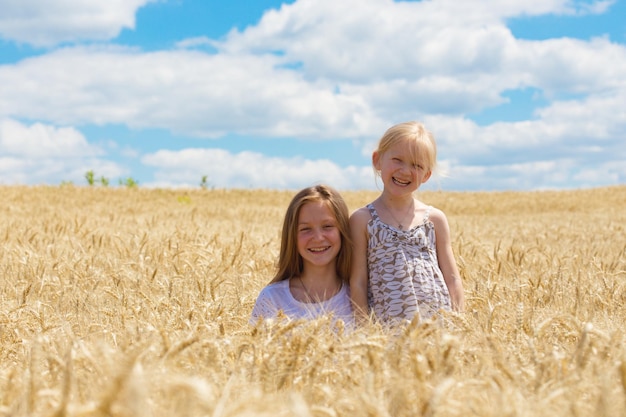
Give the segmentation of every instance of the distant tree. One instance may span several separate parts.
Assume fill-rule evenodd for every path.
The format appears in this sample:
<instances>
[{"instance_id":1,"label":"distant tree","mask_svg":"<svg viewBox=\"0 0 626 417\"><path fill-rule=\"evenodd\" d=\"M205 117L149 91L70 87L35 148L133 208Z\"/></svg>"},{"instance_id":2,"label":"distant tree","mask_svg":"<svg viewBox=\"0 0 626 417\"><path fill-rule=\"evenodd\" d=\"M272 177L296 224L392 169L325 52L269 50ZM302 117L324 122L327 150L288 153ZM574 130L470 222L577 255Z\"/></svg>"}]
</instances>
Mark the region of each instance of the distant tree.
<instances>
[{"instance_id":1,"label":"distant tree","mask_svg":"<svg viewBox=\"0 0 626 417\"><path fill-rule=\"evenodd\" d=\"M124 185L129 188L134 188L138 186L138 181L137 181L131 177L127 177L126 179L122 181L120 178L120 185Z\"/></svg>"},{"instance_id":2,"label":"distant tree","mask_svg":"<svg viewBox=\"0 0 626 417\"><path fill-rule=\"evenodd\" d=\"M107 187L109 185L109 181L106 177L102 176L101 175L100 181L101 185L105 187Z\"/></svg>"},{"instance_id":3,"label":"distant tree","mask_svg":"<svg viewBox=\"0 0 626 417\"><path fill-rule=\"evenodd\" d=\"M95 175L93 170L90 170L86 172L85 177L89 185L89 186L93 186L95 182Z\"/></svg>"},{"instance_id":4,"label":"distant tree","mask_svg":"<svg viewBox=\"0 0 626 417\"><path fill-rule=\"evenodd\" d=\"M208 177L207 175L203 175L201 179L200 187L203 189L206 189L208 186Z\"/></svg>"}]
</instances>

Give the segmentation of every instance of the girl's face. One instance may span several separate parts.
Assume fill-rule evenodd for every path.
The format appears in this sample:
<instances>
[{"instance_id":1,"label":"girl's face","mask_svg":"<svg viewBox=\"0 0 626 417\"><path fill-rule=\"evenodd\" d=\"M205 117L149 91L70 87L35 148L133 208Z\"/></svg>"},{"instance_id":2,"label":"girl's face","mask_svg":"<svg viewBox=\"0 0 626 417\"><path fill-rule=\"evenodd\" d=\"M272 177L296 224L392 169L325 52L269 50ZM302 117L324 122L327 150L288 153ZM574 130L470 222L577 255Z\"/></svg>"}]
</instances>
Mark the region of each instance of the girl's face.
<instances>
[{"instance_id":1,"label":"girl's face","mask_svg":"<svg viewBox=\"0 0 626 417\"><path fill-rule=\"evenodd\" d=\"M331 263L334 264L341 248L341 237L337 222L332 211L326 202L322 201L305 203L300 209L297 228L297 248L300 255L302 257L305 269L309 266L326 266Z\"/></svg>"},{"instance_id":2,"label":"girl's face","mask_svg":"<svg viewBox=\"0 0 626 417\"><path fill-rule=\"evenodd\" d=\"M383 182L385 190L395 193L411 193L417 190L421 184L427 182L432 172L424 166L423 162L419 159L415 161L411 152L411 148L407 142L400 141L392 146L383 153L374 152L373 157L373 163L375 168L380 171L381 178Z\"/></svg>"}]
</instances>

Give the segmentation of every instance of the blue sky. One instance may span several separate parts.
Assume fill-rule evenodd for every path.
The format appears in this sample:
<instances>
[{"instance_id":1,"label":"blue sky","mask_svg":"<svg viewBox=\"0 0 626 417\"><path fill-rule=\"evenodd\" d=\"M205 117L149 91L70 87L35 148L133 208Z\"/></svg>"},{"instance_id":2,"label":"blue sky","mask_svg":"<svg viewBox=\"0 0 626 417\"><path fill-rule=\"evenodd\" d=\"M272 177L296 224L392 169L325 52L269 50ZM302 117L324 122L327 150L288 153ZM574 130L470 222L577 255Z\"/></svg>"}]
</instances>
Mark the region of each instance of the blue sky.
<instances>
[{"instance_id":1,"label":"blue sky","mask_svg":"<svg viewBox=\"0 0 626 417\"><path fill-rule=\"evenodd\" d=\"M204 175L212 187L295 189L325 181L341 189L378 189L369 161L376 142L390 125L409 120L422 120L438 139L440 172L423 187L429 189L461 191L566 189L626 184L626 1L507 0L425 1L363 0L231 1L169 0L0 0L0 184L86 184L85 173L91 170L115 184L130 177L146 187L198 187Z\"/></svg>"}]
</instances>

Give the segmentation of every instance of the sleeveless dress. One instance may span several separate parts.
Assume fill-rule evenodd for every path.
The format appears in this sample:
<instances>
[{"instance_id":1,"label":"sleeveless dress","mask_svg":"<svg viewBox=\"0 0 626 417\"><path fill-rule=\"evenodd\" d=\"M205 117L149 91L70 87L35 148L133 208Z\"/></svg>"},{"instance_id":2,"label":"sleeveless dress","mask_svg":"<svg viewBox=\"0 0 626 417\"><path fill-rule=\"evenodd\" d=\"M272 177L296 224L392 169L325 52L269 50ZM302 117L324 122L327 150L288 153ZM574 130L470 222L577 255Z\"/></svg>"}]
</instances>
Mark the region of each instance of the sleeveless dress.
<instances>
[{"instance_id":1,"label":"sleeveless dress","mask_svg":"<svg viewBox=\"0 0 626 417\"><path fill-rule=\"evenodd\" d=\"M429 319L439 311L451 309L450 295L438 263L436 251L436 239L434 225L429 219L431 207L427 208L422 224L416 226L408 230L400 230L381 221L373 205L367 205L372 218L368 223L367 228L369 237L367 254L369 275L368 298L370 306L376 317L384 323L390 324L413 319L416 315L421 319Z\"/></svg>"}]
</instances>

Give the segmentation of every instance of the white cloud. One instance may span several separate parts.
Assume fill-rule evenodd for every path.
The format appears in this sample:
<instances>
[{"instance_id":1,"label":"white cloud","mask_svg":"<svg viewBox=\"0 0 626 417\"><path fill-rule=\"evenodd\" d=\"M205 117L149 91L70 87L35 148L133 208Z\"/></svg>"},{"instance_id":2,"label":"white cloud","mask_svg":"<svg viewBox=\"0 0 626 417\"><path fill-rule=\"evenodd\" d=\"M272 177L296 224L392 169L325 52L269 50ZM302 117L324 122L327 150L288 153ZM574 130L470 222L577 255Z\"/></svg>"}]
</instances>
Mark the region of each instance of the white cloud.
<instances>
[{"instance_id":1,"label":"white cloud","mask_svg":"<svg viewBox=\"0 0 626 417\"><path fill-rule=\"evenodd\" d=\"M560 103L545 110L545 117L535 120L516 122L500 122L485 126L479 126L468 119L444 117L435 117L427 119L427 124L436 135L440 158L452 160L458 164L471 165L499 165L504 163L511 164L541 160L568 158L576 160L579 167L596 165L600 161L626 161L626 149L623 145L623 133L626 129L626 113L617 104L620 98L612 98L608 100L587 100L581 103ZM606 111L611 107L615 111Z\"/></svg>"},{"instance_id":2,"label":"white cloud","mask_svg":"<svg viewBox=\"0 0 626 417\"><path fill-rule=\"evenodd\" d=\"M626 90L626 47L622 44L613 43L605 38L596 38L586 41L564 38L541 41L518 41L519 51L511 60L510 67L518 68L519 74L519 84L525 86L534 86L541 89L549 97L561 93L576 94L603 93L617 89Z\"/></svg>"},{"instance_id":3,"label":"white cloud","mask_svg":"<svg viewBox=\"0 0 626 417\"><path fill-rule=\"evenodd\" d=\"M514 164L496 164L484 166L461 166L453 168L450 180L460 189L477 190L499 189L506 190L523 190L552 189L590 186L597 185L590 182L586 183L575 180L576 171L575 162L570 159L559 159L547 161L532 161ZM486 188L486 181L490 183Z\"/></svg>"},{"instance_id":4,"label":"white cloud","mask_svg":"<svg viewBox=\"0 0 626 417\"><path fill-rule=\"evenodd\" d=\"M84 136L73 127L59 127L38 123L27 125L12 119L2 119L0 123L0 176L2 184L37 183L57 183L64 181L80 182L88 170L95 169L103 175L116 177L121 175L126 171L115 163L106 160L103 150L88 143Z\"/></svg>"},{"instance_id":5,"label":"white cloud","mask_svg":"<svg viewBox=\"0 0 626 417\"><path fill-rule=\"evenodd\" d=\"M171 186L177 184L184 184L190 186L197 186L203 176L207 176L209 185L220 188L230 187L249 188L269 188L298 189L317 183L328 183L339 189L368 189L374 185L374 176L371 167L341 167L329 160L311 160L299 157L293 158L284 158L270 157L256 152L243 152L235 154L221 149L203 149L197 148L177 151L162 150L142 157L142 163L155 168L157 181L152 184L143 184L150 186Z\"/></svg>"},{"instance_id":6,"label":"white cloud","mask_svg":"<svg viewBox=\"0 0 626 417\"><path fill-rule=\"evenodd\" d=\"M10 65L0 66L0 84L4 86L0 99L0 116L25 117L62 124L96 124L119 123L138 128L163 128L193 136L214 137L230 131L250 135L330 138L359 136L380 120L360 97L336 92L328 85L309 81L296 71L280 68L281 59L273 56L232 55L214 55L193 51L173 51L145 53L119 48L68 48Z\"/></svg>"},{"instance_id":7,"label":"white cloud","mask_svg":"<svg viewBox=\"0 0 626 417\"><path fill-rule=\"evenodd\" d=\"M514 16L530 16L550 14L559 15L576 15L580 16L603 13L618 0L514 0L503 1L497 0L470 0L460 3L453 0L445 0L435 2L439 7L444 5L448 12L455 10L460 19L466 19L466 16L472 16L476 17L485 16L509 17Z\"/></svg>"},{"instance_id":8,"label":"white cloud","mask_svg":"<svg viewBox=\"0 0 626 417\"><path fill-rule=\"evenodd\" d=\"M183 40L176 43L176 47L179 48L184 49L201 48L205 47L212 48L214 42L209 38L205 36L199 36L201 37L188 38Z\"/></svg>"},{"instance_id":9,"label":"white cloud","mask_svg":"<svg viewBox=\"0 0 626 417\"><path fill-rule=\"evenodd\" d=\"M40 123L35 123L29 126L23 124L17 121L9 119L0 120L0 154L36 159L60 157L68 158L89 157L96 156L103 153L99 148L89 145L84 136L78 131L71 127L60 128Z\"/></svg>"},{"instance_id":10,"label":"white cloud","mask_svg":"<svg viewBox=\"0 0 626 417\"><path fill-rule=\"evenodd\" d=\"M528 44L518 42L504 23L508 17L547 13L562 14L576 11L581 7L591 7L588 3L562 0L548 1L496 1L472 0L463 2L446 0L410 2L395 2L391 0L342 0L301 0L296 3L266 12L258 25L247 28L243 32L232 30L224 41L214 43L220 50L231 53L262 53L282 51L287 59L300 64L309 77L347 81L351 84L368 83L393 79L419 79L433 75L471 80L478 74L500 74L503 70L514 79L506 84L510 87L519 84L517 65L523 63L522 71L531 63L523 62ZM550 51L561 57L559 44L552 43ZM566 57L567 62L576 57Z\"/></svg>"},{"instance_id":11,"label":"white cloud","mask_svg":"<svg viewBox=\"0 0 626 417\"><path fill-rule=\"evenodd\" d=\"M574 177L575 181L590 187L600 184L612 184L614 185L626 183L626 166L623 159L603 163L598 166L590 167L583 167Z\"/></svg>"},{"instance_id":12,"label":"white cloud","mask_svg":"<svg viewBox=\"0 0 626 417\"><path fill-rule=\"evenodd\" d=\"M0 0L0 37L37 46L49 47L62 42L72 42L84 40L107 40L116 37L123 28L134 28L135 22L135 15L138 9L148 3L156 0Z\"/></svg>"}]
</instances>

